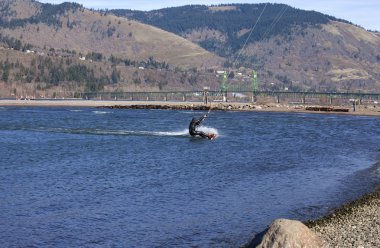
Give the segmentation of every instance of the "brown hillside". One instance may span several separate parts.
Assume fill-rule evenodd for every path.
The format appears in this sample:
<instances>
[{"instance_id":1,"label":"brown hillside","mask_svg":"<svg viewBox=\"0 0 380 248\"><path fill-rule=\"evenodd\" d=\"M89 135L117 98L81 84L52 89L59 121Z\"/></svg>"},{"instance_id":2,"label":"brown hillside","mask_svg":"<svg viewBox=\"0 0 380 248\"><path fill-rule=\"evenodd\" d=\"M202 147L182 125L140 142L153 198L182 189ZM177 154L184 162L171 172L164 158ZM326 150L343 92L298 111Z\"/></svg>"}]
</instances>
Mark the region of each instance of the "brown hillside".
<instances>
[{"instance_id":1,"label":"brown hillside","mask_svg":"<svg viewBox=\"0 0 380 248\"><path fill-rule=\"evenodd\" d=\"M67 11L62 15L57 17L61 22L63 26L59 27L43 23L35 24L29 24L14 29L8 28L1 29L2 34L22 40L25 43L29 43L36 47L73 50L85 54L89 52L97 52L109 56L112 54L120 58L126 58L134 60L145 60L151 57L158 61L165 61L172 65L188 68L195 67L214 67L219 65L222 61L222 59L190 42L185 39L157 28L126 19L81 8L74 11ZM23 18L30 17L34 12L38 13L39 9L36 3L29 1L21 0L12 1L8 6L8 11L13 13L11 18Z\"/></svg>"},{"instance_id":2,"label":"brown hillside","mask_svg":"<svg viewBox=\"0 0 380 248\"><path fill-rule=\"evenodd\" d=\"M9 21L12 20L29 18L35 15L40 11L40 3L34 1L6 0L2 0L0 3L0 13L2 14L2 18Z\"/></svg>"},{"instance_id":3,"label":"brown hillside","mask_svg":"<svg viewBox=\"0 0 380 248\"><path fill-rule=\"evenodd\" d=\"M59 82L53 82L59 63L67 64L63 69L78 68L75 63L85 63L89 70L94 71L99 82L97 90L123 91L158 90L198 90L208 86L215 90L220 88L222 77L216 70L233 72L227 83L229 90L251 89L252 83L250 76L253 69L258 71L259 81L259 90L324 91L345 91L380 92L380 36L378 32L369 32L359 27L339 21L327 21L323 24L290 26L289 32L280 32L246 45L243 51L237 50L235 56L228 58L228 52L234 52L227 44L230 34L212 25L204 27L197 25L181 33L182 37L142 23L107 13L88 10L77 4L46 5L30 0L3 0L0 4L2 22L0 26L0 47L8 48L12 47L25 53L29 49L39 52L40 56L47 56L53 58L55 67L41 70L23 55L18 58L14 51L8 50L6 55L0 53L0 81L6 77L9 69L5 64L6 59L12 59L16 66L18 60L24 67L11 67L7 83L13 79L19 83L27 81L49 90L54 86L74 85L74 80L68 74L76 74L67 70L57 76ZM227 50L226 61L196 45L215 40L216 48ZM232 11L237 6L216 6L211 8L208 14ZM79 57L86 56L94 52L102 54L101 58L89 58L84 62L79 62ZM233 34L238 38L248 34L252 30L242 27ZM80 82L73 91L95 90L87 84ZM91 81L92 75L86 74L87 81ZM147 61L155 62L148 66ZM156 62L165 64L157 66ZM115 82L115 72L118 76ZM307 16L311 13L302 13ZM240 58L236 59L238 53Z\"/></svg>"},{"instance_id":4,"label":"brown hillside","mask_svg":"<svg viewBox=\"0 0 380 248\"><path fill-rule=\"evenodd\" d=\"M375 34L358 27L352 25L339 22L331 22L319 28L308 28L304 30L295 31L291 37L276 37L272 38L268 41L252 44L245 49L245 53L252 56L256 56L257 60L257 67L260 68L261 79L265 82L276 82L271 84L266 86L281 89L288 87L297 87L317 90L338 91L348 91L359 90L367 92L380 91L380 37Z\"/></svg>"},{"instance_id":5,"label":"brown hillside","mask_svg":"<svg viewBox=\"0 0 380 248\"><path fill-rule=\"evenodd\" d=\"M380 91L380 76L379 72L380 58L379 33L367 31L344 20L312 11L306 11L279 4L269 4L264 6L259 4L233 4L216 6L184 6L144 12L115 10L114 13L154 25L177 34L227 59L224 70L234 69L245 83L246 88L251 81L244 77L251 73L252 69L257 70L259 75L259 88L263 90L320 91L364 91L369 92ZM261 20L253 25L253 21L260 13L259 8L263 8Z\"/></svg>"},{"instance_id":6,"label":"brown hillside","mask_svg":"<svg viewBox=\"0 0 380 248\"><path fill-rule=\"evenodd\" d=\"M177 69L155 68L149 66L143 69L138 65L134 65L126 66L123 62L119 63L112 63L107 60L96 61L86 60L81 60L79 54L67 54L64 56L59 55L60 51L45 53L37 52L13 50L9 48L5 48L0 45L0 97L23 98L64 98L81 97L81 93L86 92L102 91L111 92L121 92L168 91L202 90L205 85L214 90L219 89L219 82L214 73L212 72L192 70L182 71ZM58 81L53 80L58 72L60 75ZM118 75L115 83L113 77L114 72Z\"/></svg>"}]
</instances>

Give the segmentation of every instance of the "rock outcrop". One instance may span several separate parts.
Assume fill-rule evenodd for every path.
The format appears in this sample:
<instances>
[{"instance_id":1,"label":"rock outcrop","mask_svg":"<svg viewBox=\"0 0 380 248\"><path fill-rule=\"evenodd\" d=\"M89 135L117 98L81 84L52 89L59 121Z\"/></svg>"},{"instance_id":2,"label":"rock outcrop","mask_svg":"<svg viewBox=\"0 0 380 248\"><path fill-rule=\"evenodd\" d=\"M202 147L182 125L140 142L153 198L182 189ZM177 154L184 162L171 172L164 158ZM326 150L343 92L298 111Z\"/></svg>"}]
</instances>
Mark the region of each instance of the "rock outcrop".
<instances>
[{"instance_id":1,"label":"rock outcrop","mask_svg":"<svg viewBox=\"0 0 380 248\"><path fill-rule=\"evenodd\" d=\"M260 234L255 236L255 237L252 241L247 247L270 248L301 248L303 247L308 248L312 248L329 247L323 241L306 226L302 222L298 221L283 219L277 219L271 224L267 230Z\"/></svg>"}]
</instances>

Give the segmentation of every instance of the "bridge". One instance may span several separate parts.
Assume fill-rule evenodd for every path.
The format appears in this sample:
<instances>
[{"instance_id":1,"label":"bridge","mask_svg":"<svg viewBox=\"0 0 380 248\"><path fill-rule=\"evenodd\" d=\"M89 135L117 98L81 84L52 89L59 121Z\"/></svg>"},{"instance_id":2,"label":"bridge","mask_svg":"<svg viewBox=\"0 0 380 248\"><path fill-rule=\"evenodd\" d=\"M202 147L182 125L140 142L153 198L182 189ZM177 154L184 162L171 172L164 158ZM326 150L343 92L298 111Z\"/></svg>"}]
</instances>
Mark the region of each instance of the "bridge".
<instances>
[{"instance_id":1,"label":"bridge","mask_svg":"<svg viewBox=\"0 0 380 248\"><path fill-rule=\"evenodd\" d=\"M192 91L140 92L108 92L86 93L81 93L81 97L84 99L119 100L144 101L181 101L185 102L198 101L220 101L243 102L257 102L296 103L305 104L309 103L322 104L343 104L355 101L359 104L361 104L365 101L371 103L375 103L380 101L380 93L327 92L302 92L280 91L258 91L254 92L245 90L239 91L216 91L202 90L200 91Z\"/></svg>"}]
</instances>

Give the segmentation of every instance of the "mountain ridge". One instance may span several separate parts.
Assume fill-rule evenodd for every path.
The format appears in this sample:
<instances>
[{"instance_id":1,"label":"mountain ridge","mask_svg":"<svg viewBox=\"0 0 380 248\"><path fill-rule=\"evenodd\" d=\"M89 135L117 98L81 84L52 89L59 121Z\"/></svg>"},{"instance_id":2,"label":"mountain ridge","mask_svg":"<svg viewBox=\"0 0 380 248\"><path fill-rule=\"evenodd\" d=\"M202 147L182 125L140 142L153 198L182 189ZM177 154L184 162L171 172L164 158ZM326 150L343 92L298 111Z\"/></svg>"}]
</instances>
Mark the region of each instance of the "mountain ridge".
<instances>
[{"instance_id":1,"label":"mountain ridge","mask_svg":"<svg viewBox=\"0 0 380 248\"><path fill-rule=\"evenodd\" d=\"M154 21L160 18L162 23L173 25L177 33L172 33L155 26L132 19L131 12L127 10L123 11L124 16L114 16L115 10L100 11L90 10L76 3L66 3L58 5L44 4L31 0L4 0L0 5L0 44L9 49L0 58L0 82L6 85L10 81L17 81L20 88L26 81L38 85L42 89L53 87L71 87L73 91L130 90L198 90L206 86L215 90L221 88L222 78L216 71L230 71L229 81L230 89L251 89L251 81L249 77L253 69L259 73L259 90L321 91L337 92L356 91L369 92L380 91L380 37L378 32L369 32L346 21L312 11L304 11L281 4L246 4L206 6L202 5L177 7L149 12L134 12L140 15L146 15ZM12 49L25 52L32 51L28 56L35 56L34 61L15 53ZM50 56L53 66L47 68L39 56ZM96 86L79 82L75 90L75 81L78 77L81 80L95 80ZM174 10L179 12L169 16ZM85 63L78 59L86 58ZM115 13L121 15L120 10Z\"/></svg>"},{"instance_id":2,"label":"mountain ridge","mask_svg":"<svg viewBox=\"0 0 380 248\"><path fill-rule=\"evenodd\" d=\"M246 41L250 43L270 38L277 35L285 34L291 31L292 26L301 26L325 24L332 20L338 20L337 18L314 11L307 11L293 8L288 5L282 4L260 3L262 4L229 4L213 5L209 6L205 5L189 5L149 11L117 10L110 10L110 12L119 16L123 16L134 19L147 24L152 25L184 37L195 30L209 29L209 30L221 33L226 42L222 43L223 47L232 49L233 53L239 50ZM205 39L198 42L201 46L222 56L227 55L217 49L214 50L206 44L201 42L205 40L213 43L212 39ZM254 35L248 37L251 29L254 29ZM346 22L344 19L339 21Z\"/></svg>"},{"instance_id":3,"label":"mountain ridge","mask_svg":"<svg viewBox=\"0 0 380 248\"><path fill-rule=\"evenodd\" d=\"M208 62L217 64L219 59L212 54L194 44L182 38L162 30L131 20L89 10L78 4L74 3L64 3L59 5L41 4L35 1L9 1L7 6L7 1L3 2L2 13L5 8L15 7L5 18L9 20L4 22L4 16L1 18L2 34L6 36L15 37L22 37L23 41L41 47L50 47L56 49L65 49L76 50L83 53L92 52L98 52L103 53L108 56L113 55L134 60L145 60L152 56L160 61L166 60L168 63L184 67L201 66L197 61L196 57L200 56L206 63ZM30 6L36 6L34 15L31 15L27 18L20 19L16 17L24 15L17 12L18 6L23 5L25 10L28 2ZM164 48L170 42L170 48ZM185 57L192 58L187 60L181 59Z\"/></svg>"},{"instance_id":4,"label":"mountain ridge","mask_svg":"<svg viewBox=\"0 0 380 248\"><path fill-rule=\"evenodd\" d=\"M228 4L224 5L207 6L203 5L176 7L150 11L113 10L113 13L126 16L173 32L227 59L225 68L249 68L258 70L262 85L266 89L283 89L311 91L350 91L354 90L371 91L380 90L379 82L380 78L380 54L378 34L374 32L370 32L347 21L313 11L305 11L281 4Z\"/></svg>"}]
</instances>

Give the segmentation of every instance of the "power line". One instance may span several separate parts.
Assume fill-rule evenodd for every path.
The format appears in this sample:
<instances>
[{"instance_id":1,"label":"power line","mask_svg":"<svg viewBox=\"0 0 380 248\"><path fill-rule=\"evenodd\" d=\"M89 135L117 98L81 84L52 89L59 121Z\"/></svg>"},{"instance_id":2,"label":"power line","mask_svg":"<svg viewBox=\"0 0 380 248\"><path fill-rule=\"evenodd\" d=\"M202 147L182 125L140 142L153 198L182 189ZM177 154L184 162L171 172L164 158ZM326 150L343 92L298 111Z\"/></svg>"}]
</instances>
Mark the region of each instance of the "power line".
<instances>
[{"instance_id":1,"label":"power line","mask_svg":"<svg viewBox=\"0 0 380 248\"><path fill-rule=\"evenodd\" d=\"M284 5L283 7L269 26L267 30L262 37L264 38L265 37L270 33L280 20L288 9L289 5ZM240 50L237 57L236 58L232 65L233 66L234 66L241 55L250 38L251 37L254 30L261 18L266 8L268 3L266 3L259 17L254 25L251 30L249 35L246 40L243 46ZM229 72L227 78L229 78L231 72ZM227 85L230 84L229 82Z\"/></svg>"},{"instance_id":2,"label":"power line","mask_svg":"<svg viewBox=\"0 0 380 248\"><path fill-rule=\"evenodd\" d=\"M278 14L269 27L265 33L264 32L263 38L269 34L277 24L282 17L286 11L288 9L289 5L285 5Z\"/></svg>"},{"instance_id":3,"label":"power line","mask_svg":"<svg viewBox=\"0 0 380 248\"><path fill-rule=\"evenodd\" d=\"M235 60L232 65L234 65L237 61L241 55L242 52L247 44L253 33L253 32L261 18L268 4L269 3L266 3L257 20L253 27L252 27L250 32L243 46L240 50ZM228 77L229 77L231 72L229 72Z\"/></svg>"}]
</instances>

